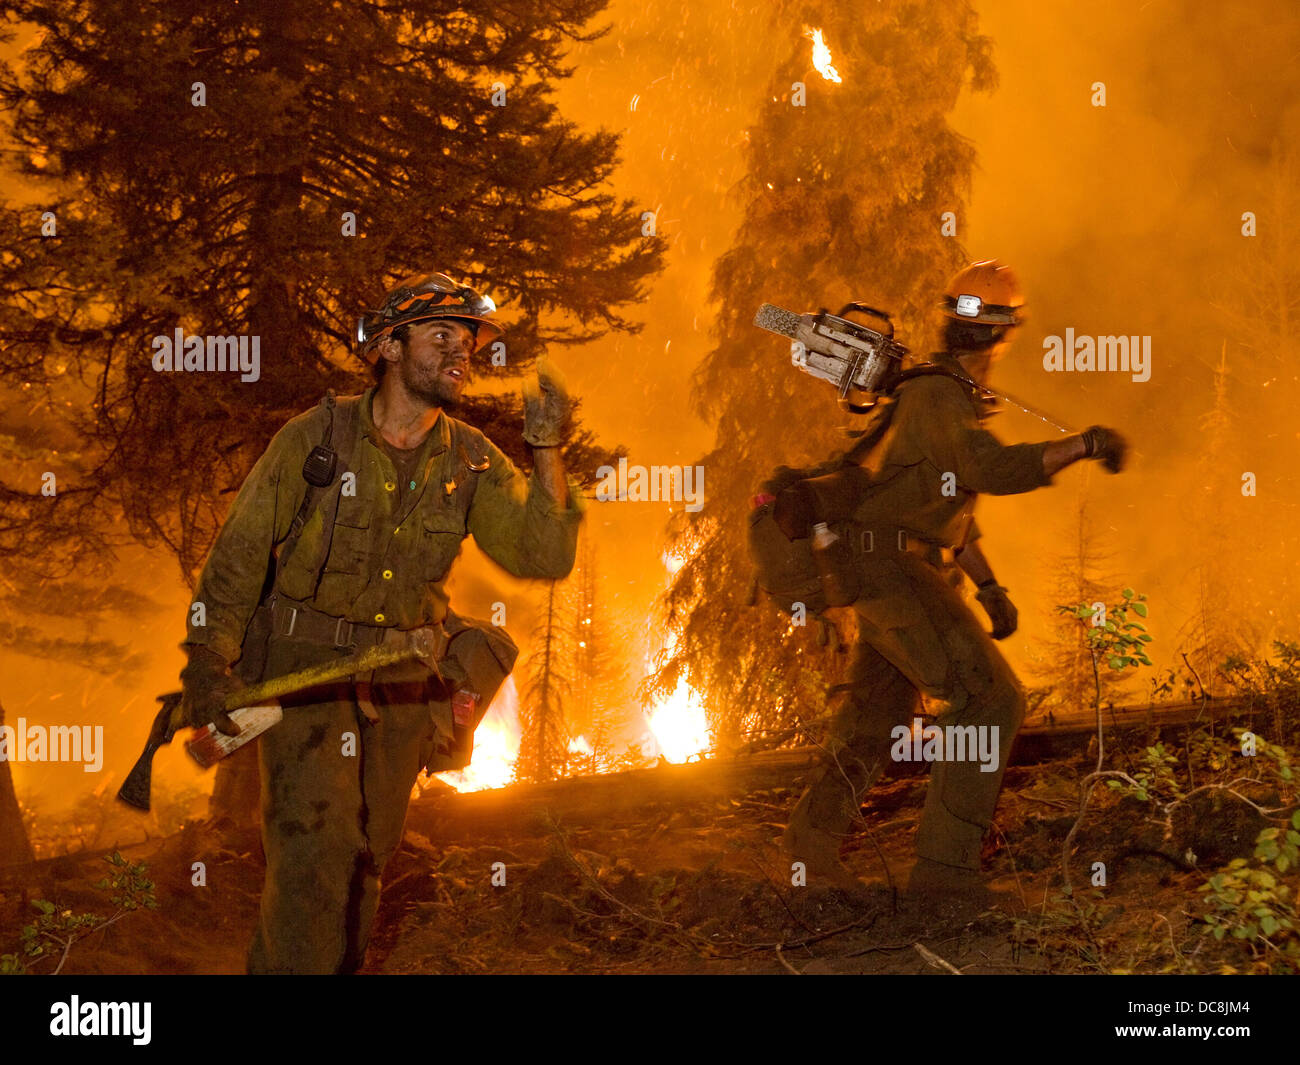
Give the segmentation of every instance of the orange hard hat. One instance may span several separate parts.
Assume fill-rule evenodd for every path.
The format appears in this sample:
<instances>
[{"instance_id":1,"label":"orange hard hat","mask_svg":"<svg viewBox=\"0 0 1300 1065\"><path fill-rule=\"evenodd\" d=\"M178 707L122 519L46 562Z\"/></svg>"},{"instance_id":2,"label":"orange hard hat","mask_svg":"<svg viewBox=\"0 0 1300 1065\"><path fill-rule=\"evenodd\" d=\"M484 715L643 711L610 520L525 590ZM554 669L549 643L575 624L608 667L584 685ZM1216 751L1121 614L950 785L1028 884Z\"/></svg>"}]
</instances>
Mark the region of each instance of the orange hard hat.
<instances>
[{"instance_id":1,"label":"orange hard hat","mask_svg":"<svg viewBox=\"0 0 1300 1065\"><path fill-rule=\"evenodd\" d=\"M940 303L941 313L958 320L1000 325L1019 325L1023 319L1021 309L1025 303L1017 278L1011 269L995 260L985 260L968 265L953 276Z\"/></svg>"},{"instance_id":2,"label":"orange hard hat","mask_svg":"<svg viewBox=\"0 0 1300 1065\"><path fill-rule=\"evenodd\" d=\"M432 273L409 278L389 292L380 308L363 314L358 323L357 338L362 357L372 365L379 358L375 342L399 326L429 319L448 318L464 321L475 330L475 352L504 334L502 328L490 318L497 308L490 297L480 295L471 288L457 283L445 274Z\"/></svg>"}]
</instances>

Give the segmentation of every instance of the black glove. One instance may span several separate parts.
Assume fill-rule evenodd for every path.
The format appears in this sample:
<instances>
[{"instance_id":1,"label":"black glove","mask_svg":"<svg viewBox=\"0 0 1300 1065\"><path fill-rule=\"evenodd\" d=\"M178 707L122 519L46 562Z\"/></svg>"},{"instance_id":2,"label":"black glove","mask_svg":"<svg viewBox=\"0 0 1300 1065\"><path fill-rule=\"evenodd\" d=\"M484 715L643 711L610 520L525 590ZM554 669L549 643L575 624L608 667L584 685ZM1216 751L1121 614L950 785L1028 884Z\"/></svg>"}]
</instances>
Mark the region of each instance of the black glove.
<instances>
[{"instance_id":1,"label":"black glove","mask_svg":"<svg viewBox=\"0 0 1300 1065\"><path fill-rule=\"evenodd\" d=\"M187 666L181 671L182 693L180 712L182 725L200 729L210 723L227 736L237 736L241 730L228 715L225 708L228 697L244 687L242 681L231 673L226 660L206 646L192 646Z\"/></svg>"},{"instance_id":2,"label":"black glove","mask_svg":"<svg viewBox=\"0 0 1300 1065\"><path fill-rule=\"evenodd\" d=\"M1081 433L1086 448L1085 457L1099 459L1111 474L1122 471L1128 446L1123 436L1115 430L1100 426L1093 426Z\"/></svg>"},{"instance_id":3,"label":"black glove","mask_svg":"<svg viewBox=\"0 0 1300 1065\"><path fill-rule=\"evenodd\" d=\"M1008 597L1007 589L994 582L981 586L977 592L976 597L983 607L993 626L991 635L993 639L1000 640L1010 636L1018 629L1018 611Z\"/></svg>"}]
</instances>

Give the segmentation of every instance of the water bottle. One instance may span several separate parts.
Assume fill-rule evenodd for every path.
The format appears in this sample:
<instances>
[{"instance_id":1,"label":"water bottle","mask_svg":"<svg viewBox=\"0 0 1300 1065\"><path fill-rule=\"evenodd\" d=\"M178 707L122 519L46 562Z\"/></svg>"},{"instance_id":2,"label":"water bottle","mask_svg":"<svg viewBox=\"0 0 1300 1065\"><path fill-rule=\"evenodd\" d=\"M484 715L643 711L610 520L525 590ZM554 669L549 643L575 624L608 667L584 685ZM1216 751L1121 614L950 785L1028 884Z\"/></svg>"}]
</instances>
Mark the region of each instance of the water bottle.
<instances>
[{"instance_id":1,"label":"water bottle","mask_svg":"<svg viewBox=\"0 0 1300 1065\"><path fill-rule=\"evenodd\" d=\"M857 600L859 592L859 580L847 542L831 530L826 522L816 522L812 528L812 552L817 565L824 595L829 606L837 607L850 605Z\"/></svg>"}]
</instances>

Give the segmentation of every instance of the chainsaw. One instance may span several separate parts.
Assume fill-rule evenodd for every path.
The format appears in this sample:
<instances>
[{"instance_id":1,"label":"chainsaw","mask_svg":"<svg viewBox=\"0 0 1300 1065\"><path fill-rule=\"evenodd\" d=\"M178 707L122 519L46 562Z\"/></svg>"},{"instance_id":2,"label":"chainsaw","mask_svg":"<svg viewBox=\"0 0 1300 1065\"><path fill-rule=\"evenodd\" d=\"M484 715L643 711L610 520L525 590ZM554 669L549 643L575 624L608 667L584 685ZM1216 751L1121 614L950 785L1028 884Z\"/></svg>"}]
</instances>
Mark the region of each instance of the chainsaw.
<instances>
[{"instance_id":1,"label":"chainsaw","mask_svg":"<svg viewBox=\"0 0 1300 1065\"><path fill-rule=\"evenodd\" d=\"M824 308L816 314L801 314L766 303L761 306L754 320L755 326L791 339L791 362L800 371L835 385L840 408L854 414L871 413L880 395L888 392L902 373L902 364L910 350L895 340L891 315L855 300L847 304L834 316ZM1011 396L967 379L967 383L983 397L1004 401L1064 433L1078 432L1054 417ZM843 317L854 312L870 316L884 323L881 330ZM866 401L854 402L859 395Z\"/></svg>"}]
</instances>

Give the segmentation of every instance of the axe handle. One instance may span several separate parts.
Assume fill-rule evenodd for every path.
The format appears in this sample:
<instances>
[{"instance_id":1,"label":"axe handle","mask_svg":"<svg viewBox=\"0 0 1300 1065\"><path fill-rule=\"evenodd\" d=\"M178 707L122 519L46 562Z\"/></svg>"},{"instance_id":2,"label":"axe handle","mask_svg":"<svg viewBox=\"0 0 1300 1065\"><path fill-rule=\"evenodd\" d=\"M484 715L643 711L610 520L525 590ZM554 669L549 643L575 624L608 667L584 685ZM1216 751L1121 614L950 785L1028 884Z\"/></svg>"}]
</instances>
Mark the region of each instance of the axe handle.
<instances>
[{"instance_id":1,"label":"axe handle","mask_svg":"<svg viewBox=\"0 0 1300 1065\"><path fill-rule=\"evenodd\" d=\"M372 647L359 654L263 681L242 689L226 700L227 711L261 703L318 685L342 680L379 669L416 660L434 661L436 652L440 652L427 630L415 630L406 642ZM158 698L162 703L144 750L118 793L118 798L146 812L150 807L151 771L153 756L161 746L169 743L179 728L181 692L172 692Z\"/></svg>"},{"instance_id":2,"label":"axe handle","mask_svg":"<svg viewBox=\"0 0 1300 1065\"><path fill-rule=\"evenodd\" d=\"M433 655L427 637L413 636L410 642L371 647L357 655L310 667L248 686L231 695L226 702L227 711L255 705L319 685L343 680L379 669L418 660L429 660Z\"/></svg>"}]
</instances>

